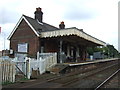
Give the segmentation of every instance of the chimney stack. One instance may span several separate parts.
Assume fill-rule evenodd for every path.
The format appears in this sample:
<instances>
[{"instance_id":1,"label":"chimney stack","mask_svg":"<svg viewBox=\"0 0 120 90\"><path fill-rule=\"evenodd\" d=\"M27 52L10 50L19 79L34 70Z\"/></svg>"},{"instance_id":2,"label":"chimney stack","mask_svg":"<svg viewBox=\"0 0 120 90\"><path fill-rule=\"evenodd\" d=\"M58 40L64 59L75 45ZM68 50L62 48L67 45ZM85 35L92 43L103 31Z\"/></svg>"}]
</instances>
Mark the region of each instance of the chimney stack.
<instances>
[{"instance_id":1,"label":"chimney stack","mask_svg":"<svg viewBox=\"0 0 120 90\"><path fill-rule=\"evenodd\" d=\"M40 7L36 8L36 11L34 12L35 16L35 19L42 23L43 13L41 8Z\"/></svg>"},{"instance_id":2,"label":"chimney stack","mask_svg":"<svg viewBox=\"0 0 120 90\"><path fill-rule=\"evenodd\" d=\"M65 29L65 26L63 20L59 25L60 30L61 29Z\"/></svg>"}]
</instances>

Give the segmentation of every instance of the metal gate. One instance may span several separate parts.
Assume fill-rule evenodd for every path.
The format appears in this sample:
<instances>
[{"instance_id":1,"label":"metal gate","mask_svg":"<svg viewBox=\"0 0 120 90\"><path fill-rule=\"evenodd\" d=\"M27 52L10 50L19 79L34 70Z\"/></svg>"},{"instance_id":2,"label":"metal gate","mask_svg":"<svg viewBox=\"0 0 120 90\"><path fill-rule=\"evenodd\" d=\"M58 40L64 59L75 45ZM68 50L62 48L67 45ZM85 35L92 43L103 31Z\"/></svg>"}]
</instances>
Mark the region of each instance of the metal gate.
<instances>
[{"instance_id":1,"label":"metal gate","mask_svg":"<svg viewBox=\"0 0 120 90\"><path fill-rule=\"evenodd\" d=\"M17 61L15 67L16 65L16 74L23 74L25 77L26 73L26 62L22 62L18 61L20 62Z\"/></svg>"},{"instance_id":2,"label":"metal gate","mask_svg":"<svg viewBox=\"0 0 120 90\"><path fill-rule=\"evenodd\" d=\"M16 74L23 74L25 77L26 73L26 64L25 57L28 55L26 54L16 53L15 56L16 57L18 58L15 60L16 64Z\"/></svg>"}]
</instances>

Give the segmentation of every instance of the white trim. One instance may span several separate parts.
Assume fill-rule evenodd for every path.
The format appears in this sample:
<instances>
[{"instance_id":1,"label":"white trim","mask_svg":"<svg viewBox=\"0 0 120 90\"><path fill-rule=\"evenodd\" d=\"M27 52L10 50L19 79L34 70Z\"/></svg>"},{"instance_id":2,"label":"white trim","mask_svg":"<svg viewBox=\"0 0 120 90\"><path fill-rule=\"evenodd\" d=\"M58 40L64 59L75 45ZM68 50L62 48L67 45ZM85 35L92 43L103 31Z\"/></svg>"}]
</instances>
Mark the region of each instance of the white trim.
<instances>
[{"instance_id":1,"label":"white trim","mask_svg":"<svg viewBox=\"0 0 120 90\"><path fill-rule=\"evenodd\" d=\"M40 20L36 19L39 24L43 25L43 23L42 23L38 21Z\"/></svg>"},{"instance_id":2,"label":"white trim","mask_svg":"<svg viewBox=\"0 0 120 90\"><path fill-rule=\"evenodd\" d=\"M18 22L11 33L10 34L8 38L9 41L10 39L16 30L23 19L26 21L26 22L34 32L39 38L39 35L33 27L27 20L23 15L22 15Z\"/></svg>"},{"instance_id":3,"label":"white trim","mask_svg":"<svg viewBox=\"0 0 120 90\"><path fill-rule=\"evenodd\" d=\"M30 27L39 38L39 35L33 27L27 20L25 17L23 17L24 19Z\"/></svg>"}]
</instances>

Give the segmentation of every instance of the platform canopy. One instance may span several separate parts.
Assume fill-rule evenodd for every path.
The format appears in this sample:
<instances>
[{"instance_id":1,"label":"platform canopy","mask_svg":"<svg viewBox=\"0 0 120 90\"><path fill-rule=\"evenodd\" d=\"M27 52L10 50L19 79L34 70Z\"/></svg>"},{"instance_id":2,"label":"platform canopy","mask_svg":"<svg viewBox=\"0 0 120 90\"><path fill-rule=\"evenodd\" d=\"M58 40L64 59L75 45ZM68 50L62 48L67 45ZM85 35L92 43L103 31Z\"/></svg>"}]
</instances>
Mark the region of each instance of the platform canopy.
<instances>
[{"instance_id":1,"label":"platform canopy","mask_svg":"<svg viewBox=\"0 0 120 90\"><path fill-rule=\"evenodd\" d=\"M81 38L87 41L89 41L95 44L102 46L106 46L106 43L88 34L83 31L83 29L78 29L74 27L73 28L69 28L57 30L49 31L41 32L41 37L44 38L48 38L57 37L70 36L75 36L80 37L76 39L81 39Z\"/></svg>"}]
</instances>

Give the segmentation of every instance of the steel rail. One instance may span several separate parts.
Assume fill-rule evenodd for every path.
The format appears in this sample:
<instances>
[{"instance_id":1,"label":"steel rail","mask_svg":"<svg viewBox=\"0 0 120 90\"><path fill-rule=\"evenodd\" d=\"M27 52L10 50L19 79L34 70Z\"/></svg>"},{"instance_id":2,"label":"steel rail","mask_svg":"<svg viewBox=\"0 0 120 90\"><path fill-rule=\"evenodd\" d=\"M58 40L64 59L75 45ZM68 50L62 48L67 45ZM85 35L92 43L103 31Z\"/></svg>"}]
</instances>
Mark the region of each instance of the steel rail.
<instances>
[{"instance_id":1,"label":"steel rail","mask_svg":"<svg viewBox=\"0 0 120 90\"><path fill-rule=\"evenodd\" d=\"M81 72L77 72L73 73L70 73L66 75L60 76L55 78L47 79L48 83L49 82L60 79L67 77L70 77L75 76L81 74ZM96 73L100 72L113 66L117 65L119 63L115 63L115 64L110 65L99 70L98 70L100 68L96 68L94 69L99 71L96 72L90 75L92 75ZM86 73L85 71L84 73ZM90 69L90 71L91 71L91 70ZM82 72L82 74L83 74L83 73Z\"/></svg>"},{"instance_id":2,"label":"steel rail","mask_svg":"<svg viewBox=\"0 0 120 90\"><path fill-rule=\"evenodd\" d=\"M118 64L119 63L115 64L114 64L106 67L93 73L88 75L84 77L82 77L82 79L89 77L103 71L114 66ZM80 80L81 78L77 77L78 78L75 78L69 82L63 84L63 86L65 86L73 82Z\"/></svg>"},{"instance_id":3,"label":"steel rail","mask_svg":"<svg viewBox=\"0 0 120 90\"><path fill-rule=\"evenodd\" d=\"M94 89L97 90L99 89L106 83L113 77L120 71L120 69L119 69L116 71L106 79L100 84Z\"/></svg>"}]
</instances>

